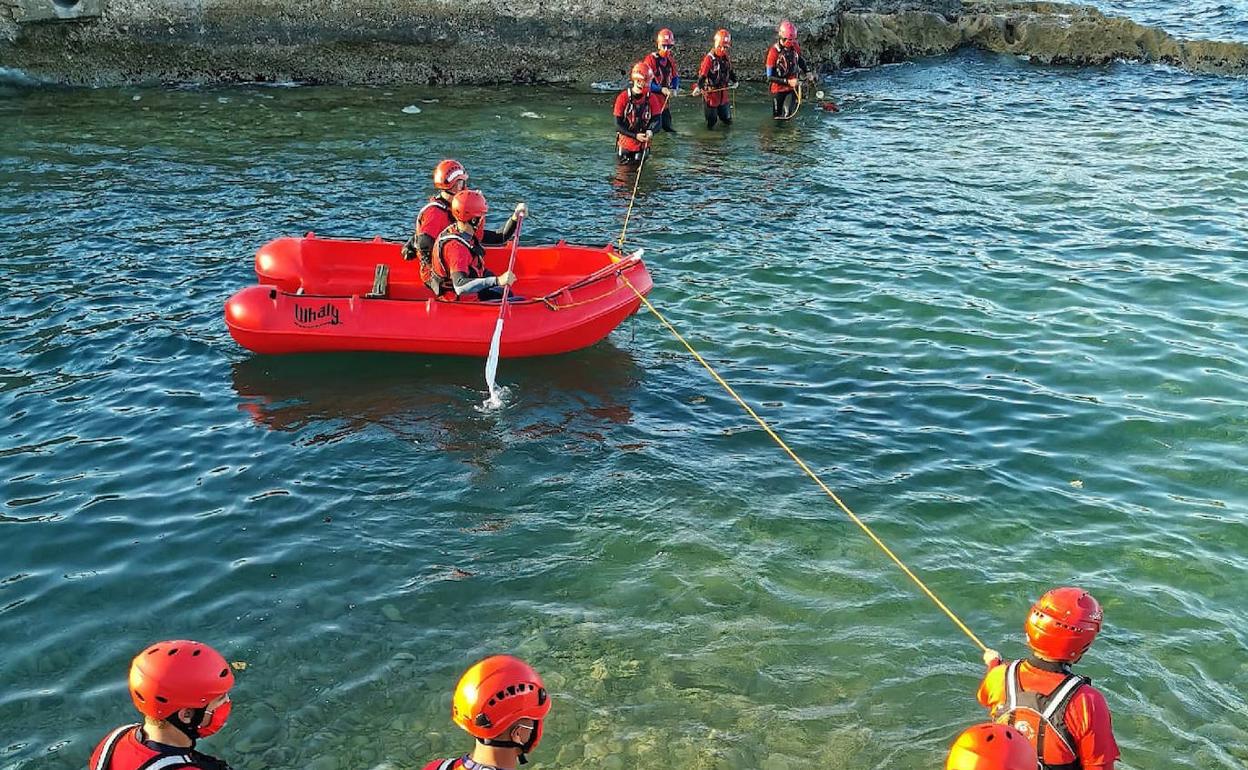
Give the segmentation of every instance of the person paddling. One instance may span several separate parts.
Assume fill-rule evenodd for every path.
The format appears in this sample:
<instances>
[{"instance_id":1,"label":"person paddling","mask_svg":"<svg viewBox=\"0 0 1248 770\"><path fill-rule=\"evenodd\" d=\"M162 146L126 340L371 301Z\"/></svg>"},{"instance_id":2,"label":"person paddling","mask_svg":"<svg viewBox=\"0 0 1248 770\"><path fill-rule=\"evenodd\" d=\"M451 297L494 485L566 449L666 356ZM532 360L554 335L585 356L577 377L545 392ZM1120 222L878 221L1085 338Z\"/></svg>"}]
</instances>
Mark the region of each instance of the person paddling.
<instances>
[{"instance_id":1,"label":"person paddling","mask_svg":"<svg viewBox=\"0 0 1248 770\"><path fill-rule=\"evenodd\" d=\"M514 770L527 762L526 756L537 748L543 734L543 723L551 708L551 700L538 673L521 660L507 655L498 655L484 659L467 670L458 682L452 699L452 721L475 738L476 742L472 750L458 758L436 759L424 766L423 770Z\"/></svg>"},{"instance_id":2,"label":"person paddling","mask_svg":"<svg viewBox=\"0 0 1248 770\"><path fill-rule=\"evenodd\" d=\"M728 29L720 29L714 35L712 48L704 57L700 65L697 83L692 92L695 95L702 93L704 104L704 115L708 129L713 129L718 121L722 121L726 127L732 124L732 116L728 89L736 87L738 80L730 60L731 36Z\"/></svg>"},{"instance_id":3,"label":"person paddling","mask_svg":"<svg viewBox=\"0 0 1248 770\"><path fill-rule=\"evenodd\" d=\"M1006 725L991 722L972 726L959 735L952 745L946 761L945 770L1037 770L1037 755L1030 743L1016 730Z\"/></svg>"},{"instance_id":4,"label":"person paddling","mask_svg":"<svg viewBox=\"0 0 1248 770\"><path fill-rule=\"evenodd\" d=\"M674 34L670 29L664 28L656 34L656 50L648 55L643 61L652 70L653 78L650 87L652 93L662 96L663 107L659 116L659 127L666 132L677 133L672 125L670 99L679 92L680 79L673 51L676 45Z\"/></svg>"},{"instance_id":5,"label":"person paddling","mask_svg":"<svg viewBox=\"0 0 1248 770\"><path fill-rule=\"evenodd\" d=\"M766 76L773 99L773 117L781 119L792 117L797 107L797 89L799 85L799 78L805 78L813 83L814 76L802 55L800 46L797 41L798 36L797 27L791 21L783 20L778 27L778 42L769 48L766 59Z\"/></svg>"},{"instance_id":6,"label":"person paddling","mask_svg":"<svg viewBox=\"0 0 1248 770\"><path fill-rule=\"evenodd\" d=\"M453 292L457 299L468 293L480 300L497 300L502 298L501 287L514 284L515 274L508 270L498 277L485 268L485 245L500 245L510 241L516 230L519 220L527 214L526 203L518 203L513 214L501 232L486 230L484 226L488 205L481 191L466 189L455 194L451 204L453 222L438 237L433 246L429 276L426 283L436 296Z\"/></svg>"},{"instance_id":7,"label":"person paddling","mask_svg":"<svg viewBox=\"0 0 1248 770\"><path fill-rule=\"evenodd\" d=\"M188 640L170 640L151 645L132 660L129 675L129 691L134 705L143 716L143 722L116 728L97 745L88 762L88 770L180 770L191 768L202 770L230 770L227 762L196 750L197 742L218 732L229 719L231 702L228 694L234 683L233 673L224 657L208 645Z\"/></svg>"},{"instance_id":8,"label":"person paddling","mask_svg":"<svg viewBox=\"0 0 1248 770\"><path fill-rule=\"evenodd\" d=\"M1043 770L1111 770L1119 757L1110 712L1103 695L1091 685L1090 679L1073 673L1070 667L1081 659L1101 629L1103 614L1100 604L1087 592L1076 587L1061 587L1046 592L1032 607L1024 626L1031 654L1027 659L1004 662L995 649L983 653L987 671L978 691L978 701L989 710L993 720L1013 726L1035 747Z\"/></svg>"},{"instance_id":9,"label":"person paddling","mask_svg":"<svg viewBox=\"0 0 1248 770\"><path fill-rule=\"evenodd\" d=\"M618 95L614 104L614 112L617 135L617 154L619 163L630 165L640 164L649 147L654 125L663 109L663 97L651 92L650 85L653 79L653 73L644 62L637 62L632 68L630 75L630 85Z\"/></svg>"},{"instance_id":10,"label":"person paddling","mask_svg":"<svg viewBox=\"0 0 1248 770\"><path fill-rule=\"evenodd\" d=\"M438 236L452 222L451 201L454 195L467 187L468 175L464 167L457 160L449 159L441 161L433 170L433 184L437 191L420 210L415 219L415 232L402 247L402 256L404 260L420 259L423 266L428 267L434 242Z\"/></svg>"}]
</instances>

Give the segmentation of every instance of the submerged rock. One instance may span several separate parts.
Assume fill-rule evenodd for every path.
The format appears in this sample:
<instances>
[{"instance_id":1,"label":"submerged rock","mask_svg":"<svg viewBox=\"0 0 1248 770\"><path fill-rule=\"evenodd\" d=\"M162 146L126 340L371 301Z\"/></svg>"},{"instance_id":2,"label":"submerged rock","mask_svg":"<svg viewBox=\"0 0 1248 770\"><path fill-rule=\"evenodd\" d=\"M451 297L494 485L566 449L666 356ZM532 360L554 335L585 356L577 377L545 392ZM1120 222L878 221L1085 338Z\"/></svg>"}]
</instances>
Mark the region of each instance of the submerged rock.
<instances>
[{"instance_id":1,"label":"submerged rock","mask_svg":"<svg viewBox=\"0 0 1248 770\"><path fill-rule=\"evenodd\" d=\"M631 63L650 49L654 30L661 23L676 31L683 70L690 75L715 28L723 24L734 30L734 59L743 78L761 79L764 51L774 40L775 19L760 16L756 2L721 0L666 6L661 18L639 0L511 2L496 0L461 0L452 6L416 0L291 4L241 0L90 0L97 12L67 20L64 0L11 0L0 3L0 59L9 67L66 84L235 81L439 85L471 83L592 82L598 87L622 82ZM800 27L804 49L821 67L866 66L946 53L968 45L1056 64L1100 64L1121 59L1170 63L1200 72L1248 73L1248 44L1181 40L1161 31L1085 7L1058 3L987 0L792 0L786 10Z\"/></svg>"}]
</instances>

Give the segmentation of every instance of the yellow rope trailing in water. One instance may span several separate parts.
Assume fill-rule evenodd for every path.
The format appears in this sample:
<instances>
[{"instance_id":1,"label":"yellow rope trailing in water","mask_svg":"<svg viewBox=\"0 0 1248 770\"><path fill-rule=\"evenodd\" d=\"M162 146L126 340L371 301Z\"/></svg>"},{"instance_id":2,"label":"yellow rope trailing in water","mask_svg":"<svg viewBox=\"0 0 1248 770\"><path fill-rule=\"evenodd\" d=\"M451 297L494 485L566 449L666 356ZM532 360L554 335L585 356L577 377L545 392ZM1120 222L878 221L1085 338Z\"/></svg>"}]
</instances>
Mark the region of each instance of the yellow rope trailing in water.
<instances>
[{"instance_id":1,"label":"yellow rope trailing in water","mask_svg":"<svg viewBox=\"0 0 1248 770\"><path fill-rule=\"evenodd\" d=\"M648 309L673 335L728 393L789 456L833 501L949 618L966 635L983 651L989 649L975 634L875 533L870 527L855 514L770 426L718 373L690 344L668 320L621 274L621 279L629 286Z\"/></svg>"}]
</instances>

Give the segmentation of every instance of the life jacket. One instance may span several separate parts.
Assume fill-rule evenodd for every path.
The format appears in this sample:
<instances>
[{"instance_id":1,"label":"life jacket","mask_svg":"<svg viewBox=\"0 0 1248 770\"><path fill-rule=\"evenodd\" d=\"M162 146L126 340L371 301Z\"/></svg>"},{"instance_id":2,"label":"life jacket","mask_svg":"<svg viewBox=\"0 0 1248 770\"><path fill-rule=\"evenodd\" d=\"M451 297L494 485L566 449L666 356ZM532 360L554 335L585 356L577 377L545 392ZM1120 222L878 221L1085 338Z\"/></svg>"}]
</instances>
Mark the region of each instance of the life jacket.
<instances>
[{"instance_id":1,"label":"life jacket","mask_svg":"<svg viewBox=\"0 0 1248 770\"><path fill-rule=\"evenodd\" d=\"M674 59L671 54L664 56L660 56L656 53L652 53L647 56L647 61L654 73L655 80L661 87L670 87L677 74L677 68Z\"/></svg>"},{"instance_id":2,"label":"life jacket","mask_svg":"<svg viewBox=\"0 0 1248 770\"><path fill-rule=\"evenodd\" d=\"M626 92L628 96L624 108L622 117L629 131L635 134L648 130L653 117L651 93L644 90L640 95L633 95L630 91ZM641 149L641 144L636 139L618 134L618 144L621 148L630 152L635 152Z\"/></svg>"},{"instance_id":3,"label":"life jacket","mask_svg":"<svg viewBox=\"0 0 1248 770\"><path fill-rule=\"evenodd\" d=\"M429 200L420 210L416 217L416 232L429 234L435 237L439 234L453 221L450 203L440 195L433 195Z\"/></svg>"},{"instance_id":4,"label":"life jacket","mask_svg":"<svg viewBox=\"0 0 1248 770\"><path fill-rule=\"evenodd\" d=\"M702 76L703 100L708 107L717 107L730 102L726 89L730 86L732 67L729 55L717 56L713 50L707 53L704 66L706 74Z\"/></svg>"},{"instance_id":5,"label":"life jacket","mask_svg":"<svg viewBox=\"0 0 1248 770\"><path fill-rule=\"evenodd\" d=\"M993 720L1015 727L1034 745L1040 760L1039 770L1082 770L1082 764L1076 749L1077 742L1064 721L1072 697L1080 687L1092 683L1089 678L1067 672L1067 677L1048 693L1031 692L1022 688L1019 668L1022 661L1014 660L1009 664L1005 675L1006 699L993 710Z\"/></svg>"},{"instance_id":6,"label":"life jacket","mask_svg":"<svg viewBox=\"0 0 1248 770\"><path fill-rule=\"evenodd\" d=\"M436 759L427 764L422 770L458 770L463 766L461 758L451 758L449 759Z\"/></svg>"},{"instance_id":7,"label":"life jacket","mask_svg":"<svg viewBox=\"0 0 1248 770\"><path fill-rule=\"evenodd\" d=\"M435 242L431 259L431 274L430 289L439 296L448 291L453 291L449 267L446 262L444 252L446 245L455 240L468 249L473 258L468 277L472 279L482 277L485 269L485 248L472 233L463 233L453 222L440 234ZM437 282L435 287L433 281Z\"/></svg>"},{"instance_id":8,"label":"life jacket","mask_svg":"<svg viewBox=\"0 0 1248 770\"><path fill-rule=\"evenodd\" d=\"M729 55L717 56L712 49L707 55L710 61L705 77L706 86L710 88L726 88L730 83L731 63Z\"/></svg>"},{"instance_id":9,"label":"life jacket","mask_svg":"<svg viewBox=\"0 0 1248 770\"><path fill-rule=\"evenodd\" d=\"M115 729L97 746L89 762L88 770L173 770L177 768L195 768L199 770L231 770L226 762L189 748L178 750L174 753L158 750L138 739L140 724L130 724Z\"/></svg>"},{"instance_id":10,"label":"life jacket","mask_svg":"<svg viewBox=\"0 0 1248 770\"><path fill-rule=\"evenodd\" d=\"M773 76L778 78L785 79L797 76L800 53L800 47L795 44L792 48L786 48L777 42L773 47L777 54L773 69ZM774 82L770 84L772 93L776 93L793 90L787 83L782 85Z\"/></svg>"}]
</instances>

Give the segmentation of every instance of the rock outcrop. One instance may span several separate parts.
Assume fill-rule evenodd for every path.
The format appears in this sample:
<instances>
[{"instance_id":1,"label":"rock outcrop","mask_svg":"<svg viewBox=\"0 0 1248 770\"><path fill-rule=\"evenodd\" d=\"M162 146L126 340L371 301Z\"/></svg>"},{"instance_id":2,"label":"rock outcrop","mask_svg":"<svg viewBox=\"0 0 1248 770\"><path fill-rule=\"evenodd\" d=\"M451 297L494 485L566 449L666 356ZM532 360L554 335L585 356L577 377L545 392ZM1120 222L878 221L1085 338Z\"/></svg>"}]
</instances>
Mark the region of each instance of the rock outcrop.
<instances>
[{"instance_id":1,"label":"rock outcrop","mask_svg":"<svg viewBox=\"0 0 1248 770\"><path fill-rule=\"evenodd\" d=\"M620 79L630 63L648 50L656 27L672 26L681 42L680 58L686 70L694 66L718 25L732 28L739 73L748 78L761 78L761 59L783 12L799 24L807 54L826 69L877 64L945 53L967 46L1031 57L1034 61L1061 64L1097 64L1119 60L1164 61L1200 72L1248 74L1248 44L1179 40L1161 31L1085 7L1045 2L1004 2L989 0L787 0L783 3L718 0L669 6L661 16L640 0L457 0L455 4L425 0L342 0L332 3L291 0L0 0L0 68L12 68L61 83L292 81L375 84L406 83L565 82Z\"/></svg>"},{"instance_id":2,"label":"rock outcrop","mask_svg":"<svg viewBox=\"0 0 1248 770\"><path fill-rule=\"evenodd\" d=\"M1248 45L1231 42L1179 40L1162 31L1119 17L1108 16L1091 7L1048 2L997 2L982 0L964 3L956 18L920 11L902 11L897 13L847 12L840 15L832 39L826 47L826 58L838 66L871 66L881 63L950 52L966 45L996 52L1028 56L1034 61L1047 64L1098 65L1120 60L1170 63L1193 71L1248 75Z\"/></svg>"}]
</instances>

